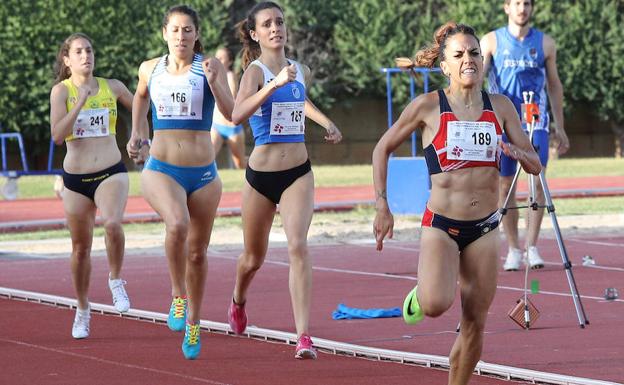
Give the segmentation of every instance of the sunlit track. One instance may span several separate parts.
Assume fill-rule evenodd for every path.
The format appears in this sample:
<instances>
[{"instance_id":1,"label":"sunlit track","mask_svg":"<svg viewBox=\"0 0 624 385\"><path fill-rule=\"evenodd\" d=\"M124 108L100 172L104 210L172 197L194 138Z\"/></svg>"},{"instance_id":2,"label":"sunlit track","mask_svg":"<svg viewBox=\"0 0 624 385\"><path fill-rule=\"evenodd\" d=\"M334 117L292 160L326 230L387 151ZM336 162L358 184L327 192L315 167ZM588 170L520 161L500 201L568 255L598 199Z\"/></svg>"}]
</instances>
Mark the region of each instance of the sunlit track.
<instances>
[{"instance_id":1,"label":"sunlit track","mask_svg":"<svg viewBox=\"0 0 624 385\"><path fill-rule=\"evenodd\" d=\"M449 370L449 362L447 357L375 348L339 342L315 337L315 346L324 353L382 361L386 361ZM475 373L479 375L495 376L502 379L547 384L582 385L617 385L617 383L556 374L488 363L480 360L475 369ZM0 297L67 308L73 308L77 307L77 301L66 297L55 296L46 294L0 287ZM132 309L122 315L115 311L113 306L96 303L91 303L91 309L93 313L119 316L126 319L145 321L165 325L168 314ZM243 336L261 340L292 345L296 343L297 334L249 326ZM204 320L200 320L201 327L204 331L228 335L233 334L227 324ZM106 363L120 365L120 363L58 350L58 354L66 354L78 357L93 359ZM42 348L49 351L57 350L16 341L0 339L0 341L25 345L35 348ZM126 366L153 371L154 369L131 365ZM213 384L223 383L202 379L202 382ZM163 374L177 374L164 371L159 372ZM187 379L195 379L193 376Z\"/></svg>"}]
</instances>

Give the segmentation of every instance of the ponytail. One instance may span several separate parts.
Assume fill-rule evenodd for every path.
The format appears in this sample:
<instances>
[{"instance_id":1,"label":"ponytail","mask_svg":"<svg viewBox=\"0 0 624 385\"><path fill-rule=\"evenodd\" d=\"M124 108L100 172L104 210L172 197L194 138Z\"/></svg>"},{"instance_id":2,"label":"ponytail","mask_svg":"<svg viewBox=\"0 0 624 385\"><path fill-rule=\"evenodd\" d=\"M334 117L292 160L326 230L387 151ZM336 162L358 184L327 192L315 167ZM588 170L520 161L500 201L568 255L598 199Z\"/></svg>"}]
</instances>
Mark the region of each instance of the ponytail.
<instances>
[{"instance_id":1,"label":"ponytail","mask_svg":"<svg viewBox=\"0 0 624 385\"><path fill-rule=\"evenodd\" d=\"M250 11L246 19L238 23L237 27L239 35L239 40L243 43L241 65L243 70L245 70L249 64L260 56L261 52L259 43L251 38L250 31L255 30L256 16L258 12L267 9L275 8L283 13L282 7L275 3L270 1L267 1L256 4Z\"/></svg>"},{"instance_id":2,"label":"ponytail","mask_svg":"<svg viewBox=\"0 0 624 385\"><path fill-rule=\"evenodd\" d=\"M416 66L432 68L438 59L441 61L445 60L444 53L446 46L447 39L452 36L458 34L464 34L473 36L478 42L479 40L473 28L464 24L458 24L452 21L450 21L438 28L433 35L433 42L417 52L415 56L414 62Z\"/></svg>"}]
</instances>

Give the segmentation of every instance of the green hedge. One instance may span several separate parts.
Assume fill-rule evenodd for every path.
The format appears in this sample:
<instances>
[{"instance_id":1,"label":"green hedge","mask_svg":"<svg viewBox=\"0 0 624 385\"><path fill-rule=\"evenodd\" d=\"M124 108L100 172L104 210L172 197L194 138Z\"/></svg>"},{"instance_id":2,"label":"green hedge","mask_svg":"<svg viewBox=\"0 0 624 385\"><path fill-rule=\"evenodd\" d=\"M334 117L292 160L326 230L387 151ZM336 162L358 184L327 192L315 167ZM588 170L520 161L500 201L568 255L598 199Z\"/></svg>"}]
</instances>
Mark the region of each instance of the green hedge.
<instances>
[{"instance_id":1,"label":"green hedge","mask_svg":"<svg viewBox=\"0 0 624 385\"><path fill-rule=\"evenodd\" d=\"M0 4L0 64L4 74L0 79L0 121L6 130L23 132L31 156L46 155L49 136L49 91L52 85L52 67L60 42L72 32L83 31L94 39L97 75L120 79L133 91L136 84L136 72L141 61L161 54L167 49L161 37L161 20L165 10L173 4L161 0L145 1L81 0L3 0ZM311 67L315 79L309 95L325 108L337 98L346 99L362 95L384 98L385 92L384 79L378 68L393 66L393 57L413 55L417 49L430 40L435 28L450 19L473 25L481 35L506 23L501 0L417 0L410 2L395 0L361 0L356 2L343 0L282 0L290 35L289 54ZM624 69L624 2L620 0L560 0L536 2L535 25L554 37L558 47L558 67L564 87L566 111L579 107L594 111L602 119L621 125L624 121L624 84L620 79ZM234 25L254 2L249 0L195 0L187 3L200 12L202 42L209 52L225 41L236 50L240 48L232 34ZM405 100L405 94L399 94L399 100Z\"/></svg>"}]
</instances>

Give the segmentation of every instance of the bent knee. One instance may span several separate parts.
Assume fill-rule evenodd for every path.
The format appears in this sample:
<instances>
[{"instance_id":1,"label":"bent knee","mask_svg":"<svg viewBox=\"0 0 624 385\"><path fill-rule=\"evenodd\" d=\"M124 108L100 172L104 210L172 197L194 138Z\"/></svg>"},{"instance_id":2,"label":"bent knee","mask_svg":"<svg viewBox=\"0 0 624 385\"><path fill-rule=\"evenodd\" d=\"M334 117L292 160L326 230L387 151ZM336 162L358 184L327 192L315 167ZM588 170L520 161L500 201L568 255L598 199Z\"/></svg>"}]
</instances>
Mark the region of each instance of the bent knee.
<instances>
[{"instance_id":1,"label":"bent knee","mask_svg":"<svg viewBox=\"0 0 624 385\"><path fill-rule=\"evenodd\" d=\"M452 306L454 298L449 296L435 296L435 297L420 299L419 297L419 303L421 308L426 316L435 318L440 316L448 310Z\"/></svg>"},{"instance_id":2,"label":"bent knee","mask_svg":"<svg viewBox=\"0 0 624 385\"><path fill-rule=\"evenodd\" d=\"M166 222L166 230L167 236L177 240L186 240L189 228L189 220L175 220L177 221Z\"/></svg>"},{"instance_id":3,"label":"bent knee","mask_svg":"<svg viewBox=\"0 0 624 385\"><path fill-rule=\"evenodd\" d=\"M266 255L255 254L257 253L252 253L244 252L239 258L239 266L246 271L250 272L254 272L260 269L263 264Z\"/></svg>"}]
</instances>

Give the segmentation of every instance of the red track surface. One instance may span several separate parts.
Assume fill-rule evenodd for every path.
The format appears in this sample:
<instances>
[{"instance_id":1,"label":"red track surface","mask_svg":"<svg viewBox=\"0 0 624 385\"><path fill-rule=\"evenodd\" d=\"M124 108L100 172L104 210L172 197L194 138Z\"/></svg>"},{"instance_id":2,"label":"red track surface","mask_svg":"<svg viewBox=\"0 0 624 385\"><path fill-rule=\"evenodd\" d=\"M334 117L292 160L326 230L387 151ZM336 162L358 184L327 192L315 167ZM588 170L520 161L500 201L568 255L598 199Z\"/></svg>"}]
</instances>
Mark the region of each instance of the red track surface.
<instances>
[{"instance_id":1,"label":"red track surface","mask_svg":"<svg viewBox=\"0 0 624 385\"><path fill-rule=\"evenodd\" d=\"M176 376L187 375L219 382L242 384L316 383L331 384L405 384L409 383L430 384L445 383L446 374L434 370L324 355L316 362L300 363L292 359L293 347L204 333L205 345L200 362L191 363L183 361L180 350L181 335L169 332L166 327L108 316L96 316L91 323L92 335L87 341L72 341L70 334L72 311L0 299L1 321L0 355L10 370L0 374L0 384L4 375L23 375L26 383L53 384L82 383L79 376L91 376L109 383L126 383L121 378L149 378L149 384L173 383ZM624 300L606 301L601 298L606 287L618 287L622 293L624 236L565 239L572 262L576 264L573 270L591 326L580 329L554 240L544 239L539 245L548 263L545 269L531 273L531 278L540 280L542 293L530 297L542 313L535 329L525 332L508 319L506 314L520 295L523 273L501 273L499 280L499 289L489 316L483 360L487 362L581 377L614 381L624 381L624 330L620 327L624 314ZM427 319L415 327L408 327L399 318L366 320L332 321L331 313L339 302L359 308L400 306L404 294L413 286L417 260L416 244L388 243L383 253L377 253L371 245L316 246L311 248L315 268L311 335L368 346L447 356L454 339L459 310L458 300L450 311L438 319ZM253 284L248 301L250 323L260 327L293 332L293 326L287 284L287 257L285 248L273 249ZM0 263L0 280L2 286L72 297L68 260L25 259L8 255ZM166 262L162 255L128 255L123 272L134 308L163 312L168 310L169 290ZM202 318L223 322L232 291L237 250L227 251L210 250L209 275ZM107 264L105 258L94 258L90 300L108 304L110 300L106 285ZM578 266L581 255L592 254L600 266L592 268ZM470 384L499 384L500 380L475 377Z\"/></svg>"}]
</instances>

